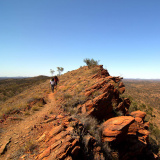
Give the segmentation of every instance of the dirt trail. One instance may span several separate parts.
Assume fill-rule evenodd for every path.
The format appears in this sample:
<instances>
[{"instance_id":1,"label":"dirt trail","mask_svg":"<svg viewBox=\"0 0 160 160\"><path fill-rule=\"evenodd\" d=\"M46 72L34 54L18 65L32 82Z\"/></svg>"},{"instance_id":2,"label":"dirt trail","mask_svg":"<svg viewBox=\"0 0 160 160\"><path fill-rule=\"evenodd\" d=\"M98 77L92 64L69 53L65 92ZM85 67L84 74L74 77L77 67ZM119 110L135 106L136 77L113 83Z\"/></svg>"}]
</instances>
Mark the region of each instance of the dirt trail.
<instances>
[{"instance_id":1,"label":"dirt trail","mask_svg":"<svg viewBox=\"0 0 160 160\"><path fill-rule=\"evenodd\" d=\"M2 147L1 146L8 142L9 140L10 139L11 139L10 146L8 150L7 151L4 156L0 156L0 159L8 159L6 155L10 155L14 149L14 148L18 147L22 142L23 137L25 140L25 137L31 130L35 125L39 125L44 119L45 115L49 115L52 110L55 115L57 115L60 111L60 109L55 107L54 95L55 94L51 93L48 95L49 99L48 103L42 108L40 109L42 110L37 111L33 114L26 118L20 121L17 121L17 123L12 125L7 125L5 129L4 127L2 134L1 132L0 135L0 151Z\"/></svg>"}]
</instances>

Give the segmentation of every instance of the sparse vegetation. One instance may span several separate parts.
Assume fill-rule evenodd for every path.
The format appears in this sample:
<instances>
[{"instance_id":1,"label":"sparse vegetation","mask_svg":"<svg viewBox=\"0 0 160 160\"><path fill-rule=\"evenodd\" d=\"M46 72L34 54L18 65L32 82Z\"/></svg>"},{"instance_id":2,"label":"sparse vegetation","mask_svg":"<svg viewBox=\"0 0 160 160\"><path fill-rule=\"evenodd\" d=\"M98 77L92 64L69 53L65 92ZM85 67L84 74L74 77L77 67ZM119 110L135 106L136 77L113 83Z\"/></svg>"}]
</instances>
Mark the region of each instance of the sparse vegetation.
<instances>
[{"instance_id":1,"label":"sparse vegetation","mask_svg":"<svg viewBox=\"0 0 160 160\"><path fill-rule=\"evenodd\" d=\"M132 99L136 100L137 103L141 104L143 103L148 106L152 106L152 108L155 108L160 109L160 81L152 80L123 80L124 84L125 84L126 90L124 94L125 95L132 97Z\"/></svg>"},{"instance_id":2,"label":"sparse vegetation","mask_svg":"<svg viewBox=\"0 0 160 160\"><path fill-rule=\"evenodd\" d=\"M30 78L18 79L10 79L0 80L0 105L4 102L10 98L19 94L20 93L21 93L27 89L28 89L34 86L44 82L48 79L49 79L49 77L43 76L39 76L37 77Z\"/></svg>"}]
</instances>

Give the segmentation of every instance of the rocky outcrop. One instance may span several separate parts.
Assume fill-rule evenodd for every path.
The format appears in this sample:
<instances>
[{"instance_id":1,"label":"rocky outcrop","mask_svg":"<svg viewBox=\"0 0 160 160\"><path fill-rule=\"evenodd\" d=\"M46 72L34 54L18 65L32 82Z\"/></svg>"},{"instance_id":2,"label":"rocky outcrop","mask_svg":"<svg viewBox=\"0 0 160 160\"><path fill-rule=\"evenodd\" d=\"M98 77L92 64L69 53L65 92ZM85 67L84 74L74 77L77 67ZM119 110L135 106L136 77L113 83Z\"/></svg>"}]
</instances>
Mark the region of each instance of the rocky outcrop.
<instances>
[{"instance_id":1,"label":"rocky outcrop","mask_svg":"<svg viewBox=\"0 0 160 160\"><path fill-rule=\"evenodd\" d=\"M103 65L99 65L101 66L97 66L99 67L99 71L94 75L90 78L104 78L110 76L109 72L105 69L104 70Z\"/></svg>"},{"instance_id":2,"label":"rocky outcrop","mask_svg":"<svg viewBox=\"0 0 160 160\"><path fill-rule=\"evenodd\" d=\"M132 112L130 115L132 116L121 116L112 118L108 120L102 124L102 138L103 142L108 142L117 149L117 150L119 154L119 159L127 160L130 159L138 159L142 157L146 159L156 159L155 155L148 149L149 140L148 137L150 132L148 130L147 131L148 127L146 129L146 124L143 120L145 113L140 111L135 111L137 112ZM137 118L139 118L142 120L137 120Z\"/></svg>"}]
</instances>

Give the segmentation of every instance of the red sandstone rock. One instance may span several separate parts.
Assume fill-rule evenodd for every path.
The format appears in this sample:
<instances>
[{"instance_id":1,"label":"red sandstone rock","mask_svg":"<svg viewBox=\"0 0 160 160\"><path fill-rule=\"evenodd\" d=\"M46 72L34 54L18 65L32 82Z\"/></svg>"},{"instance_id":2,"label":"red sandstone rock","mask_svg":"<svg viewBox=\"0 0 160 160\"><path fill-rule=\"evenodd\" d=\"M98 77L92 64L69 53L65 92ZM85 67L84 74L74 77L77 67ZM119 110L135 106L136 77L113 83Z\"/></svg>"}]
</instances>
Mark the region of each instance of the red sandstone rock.
<instances>
[{"instance_id":1,"label":"red sandstone rock","mask_svg":"<svg viewBox=\"0 0 160 160\"><path fill-rule=\"evenodd\" d=\"M63 130L64 129L63 125L58 126L54 127L53 127L49 133L49 137L52 137Z\"/></svg>"},{"instance_id":2,"label":"red sandstone rock","mask_svg":"<svg viewBox=\"0 0 160 160\"><path fill-rule=\"evenodd\" d=\"M127 131L129 127L129 125L133 123L134 122L134 118L130 116L122 116L118 117L115 117L110 119L103 123L102 138L103 136L104 141L109 141L107 142L113 141L115 140L119 142L120 141L122 141L127 134Z\"/></svg>"}]
</instances>

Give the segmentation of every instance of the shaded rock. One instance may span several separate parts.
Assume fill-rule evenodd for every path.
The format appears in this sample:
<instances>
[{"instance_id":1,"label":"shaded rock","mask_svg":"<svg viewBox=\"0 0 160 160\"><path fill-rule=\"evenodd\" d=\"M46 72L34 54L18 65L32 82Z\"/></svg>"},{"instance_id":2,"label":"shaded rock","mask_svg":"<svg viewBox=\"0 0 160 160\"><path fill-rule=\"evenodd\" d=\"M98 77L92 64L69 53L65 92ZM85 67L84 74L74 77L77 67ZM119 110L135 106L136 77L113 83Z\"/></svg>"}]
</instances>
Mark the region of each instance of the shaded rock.
<instances>
[{"instance_id":1,"label":"shaded rock","mask_svg":"<svg viewBox=\"0 0 160 160\"><path fill-rule=\"evenodd\" d=\"M75 146L71 152L72 156L73 157L77 157L81 149L80 146Z\"/></svg>"},{"instance_id":2,"label":"shaded rock","mask_svg":"<svg viewBox=\"0 0 160 160\"><path fill-rule=\"evenodd\" d=\"M67 156L64 160L73 160L71 156Z\"/></svg>"},{"instance_id":3,"label":"shaded rock","mask_svg":"<svg viewBox=\"0 0 160 160\"><path fill-rule=\"evenodd\" d=\"M4 142L0 148L0 155L4 154L7 150L7 147L10 142L11 142L11 138L8 139Z\"/></svg>"},{"instance_id":4,"label":"shaded rock","mask_svg":"<svg viewBox=\"0 0 160 160\"><path fill-rule=\"evenodd\" d=\"M128 110L131 103L129 99L128 98L124 98L124 100L118 104L117 108L116 106L116 111L122 111L124 115L128 115L129 113L129 111Z\"/></svg>"},{"instance_id":5,"label":"shaded rock","mask_svg":"<svg viewBox=\"0 0 160 160\"><path fill-rule=\"evenodd\" d=\"M105 93L104 93L93 99L93 102L89 101L91 102L87 104L86 102L85 106L87 110L87 113L92 116L97 118L99 120L106 119L111 116L108 115L111 114L113 109L112 103L111 100L113 96L113 88L112 91L111 89L109 93L109 91Z\"/></svg>"}]
</instances>

